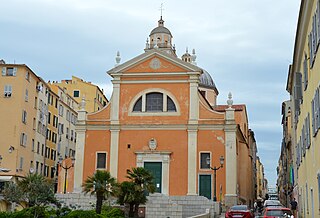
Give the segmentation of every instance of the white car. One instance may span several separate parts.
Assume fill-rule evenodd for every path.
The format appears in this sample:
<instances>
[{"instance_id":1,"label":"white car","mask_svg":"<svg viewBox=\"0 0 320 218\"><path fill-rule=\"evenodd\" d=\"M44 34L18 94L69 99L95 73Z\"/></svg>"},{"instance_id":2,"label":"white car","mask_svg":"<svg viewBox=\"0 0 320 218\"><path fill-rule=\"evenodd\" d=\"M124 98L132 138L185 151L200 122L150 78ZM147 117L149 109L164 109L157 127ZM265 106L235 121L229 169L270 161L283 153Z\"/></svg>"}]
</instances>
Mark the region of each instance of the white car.
<instances>
[{"instance_id":1,"label":"white car","mask_svg":"<svg viewBox=\"0 0 320 218\"><path fill-rule=\"evenodd\" d=\"M267 207L272 207L270 206L275 207L283 207L283 206L280 202L279 200L266 200L265 199L264 204L265 209Z\"/></svg>"}]
</instances>

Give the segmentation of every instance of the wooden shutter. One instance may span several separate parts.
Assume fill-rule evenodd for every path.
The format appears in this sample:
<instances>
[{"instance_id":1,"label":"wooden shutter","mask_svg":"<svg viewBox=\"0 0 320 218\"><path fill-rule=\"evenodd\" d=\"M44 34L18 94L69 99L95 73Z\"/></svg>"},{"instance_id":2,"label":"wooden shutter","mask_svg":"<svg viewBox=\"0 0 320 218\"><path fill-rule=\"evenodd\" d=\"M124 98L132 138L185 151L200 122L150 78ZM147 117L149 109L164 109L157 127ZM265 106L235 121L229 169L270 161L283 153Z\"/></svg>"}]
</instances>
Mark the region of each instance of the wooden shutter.
<instances>
[{"instance_id":1,"label":"wooden shutter","mask_svg":"<svg viewBox=\"0 0 320 218\"><path fill-rule=\"evenodd\" d=\"M2 76L6 76L6 67L2 67Z\"/></svg>"}]
</instances>

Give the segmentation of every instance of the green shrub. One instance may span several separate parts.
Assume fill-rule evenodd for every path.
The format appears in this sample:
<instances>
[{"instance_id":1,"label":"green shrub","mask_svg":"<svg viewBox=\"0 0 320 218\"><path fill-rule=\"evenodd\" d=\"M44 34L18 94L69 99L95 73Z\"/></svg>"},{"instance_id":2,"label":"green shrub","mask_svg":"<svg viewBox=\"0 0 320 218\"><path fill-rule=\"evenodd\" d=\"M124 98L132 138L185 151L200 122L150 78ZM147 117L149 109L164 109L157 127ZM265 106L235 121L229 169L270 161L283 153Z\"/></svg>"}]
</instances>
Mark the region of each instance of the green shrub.
<instances>
[{"instance_id":1,"label":"green shrub","mask_svg":"<svg viewBox=\"0 0 320 218\"><path fill-rule=\"evenodd\" d=\"M103 217L108 218L124 218L124 213L121 209L117 208L113 208L108 211L103 211L102 213Z\"/></svg>"},{"instance_id":2,"label":"green shrub","mask_svg":"<svg viewBox=\"0 0 320 218\"><path fill-rule=\"evenodd\" d=\"M69 213L65 216L63 217L68 218L90 218L88 217L93 218L100 218L103 216L99 216L96 212L92 210L88 211L82 210L77 210L73 211Z\"/></svg>"}]
</instances>

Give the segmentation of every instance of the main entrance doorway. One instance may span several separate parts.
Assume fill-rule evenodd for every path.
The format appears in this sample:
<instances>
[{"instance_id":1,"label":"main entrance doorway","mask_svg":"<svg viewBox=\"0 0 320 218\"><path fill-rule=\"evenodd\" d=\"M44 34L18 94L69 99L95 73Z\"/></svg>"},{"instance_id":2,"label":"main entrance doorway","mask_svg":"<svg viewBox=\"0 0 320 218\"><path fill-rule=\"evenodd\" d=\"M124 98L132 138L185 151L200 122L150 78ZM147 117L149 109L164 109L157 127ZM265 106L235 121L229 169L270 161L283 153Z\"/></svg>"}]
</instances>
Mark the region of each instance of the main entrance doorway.
<instances>
[{"instance_id":1,"label":"main entrance doorway","mask_svg":"<svg viewBox=\"0 0 320 218\"><path fill-rule=\"evenodd\" d=\"M156 188L156 192L161 193L162 189L162 162L144 162L144 168L150 171L154 177L154 183Z\"/></svg>"},{"instance_id":2,"label":"main entrance doorway","mask_svg":"<svg viewBox=\"0 0 320 218\"><path fill-rule=\"evenodd\" d=\"M211 175L199 175L199 195L201 196L208 197L206 198L211 199L211 188L212 184L211 179Z\"/></svg>"}]
</instances>

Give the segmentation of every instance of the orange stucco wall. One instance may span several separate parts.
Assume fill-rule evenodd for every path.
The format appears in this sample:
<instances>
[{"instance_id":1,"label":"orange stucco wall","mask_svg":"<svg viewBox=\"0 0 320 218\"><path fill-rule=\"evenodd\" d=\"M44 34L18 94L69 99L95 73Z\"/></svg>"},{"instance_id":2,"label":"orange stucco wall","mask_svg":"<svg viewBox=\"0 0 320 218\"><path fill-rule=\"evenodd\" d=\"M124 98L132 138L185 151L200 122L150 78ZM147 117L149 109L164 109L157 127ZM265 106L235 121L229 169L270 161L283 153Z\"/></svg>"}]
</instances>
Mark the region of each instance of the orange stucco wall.
<instances>
[{"instance_id":1,"label":"orange stucco wall","mask_svg":"<svg viewBox=\"0 0 320 218\"><path fill-rule=\"evenodd\" d=\"M148 143L151 138L155 138L157 141L157 150L162 151L171 151L172 153L170 157L170 172L175 172L170 174L170 178L169 185L170 189L169 191L171 195L185 195L187 192L187 168L184 166L187 162L187 130L127 130L125 131L121 131L119 143L119 156L118 175L118 179L121 181L125 180L126 173L126 169L130 167L136 167L136 156L135 151L149 150ZM132 148L128 149L128 144L130 144Z\"/></svg>"},{"instance_id":2,"label":"orange stucco wall","mask_svg":"<svg viewBox=\"0 0 320 218\"><path fill-rule=\"evenodd\" d=\"M96 152L100 151L104 151L107 152L107 170L109 170L109 165L110 165L109 161L110 147L110 131L104 130L88 130L87 129L85 145L86 144L85 148L83 176L84 181L88 176L92 176L96 169Z\"/></svg>"}]
</instances>

